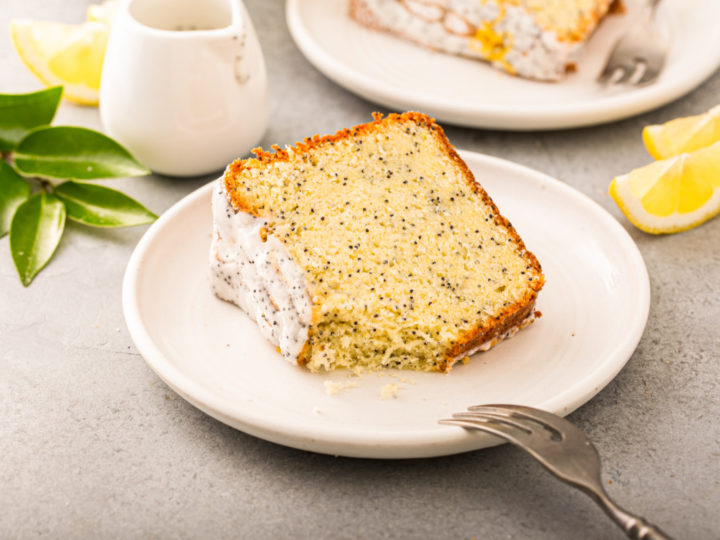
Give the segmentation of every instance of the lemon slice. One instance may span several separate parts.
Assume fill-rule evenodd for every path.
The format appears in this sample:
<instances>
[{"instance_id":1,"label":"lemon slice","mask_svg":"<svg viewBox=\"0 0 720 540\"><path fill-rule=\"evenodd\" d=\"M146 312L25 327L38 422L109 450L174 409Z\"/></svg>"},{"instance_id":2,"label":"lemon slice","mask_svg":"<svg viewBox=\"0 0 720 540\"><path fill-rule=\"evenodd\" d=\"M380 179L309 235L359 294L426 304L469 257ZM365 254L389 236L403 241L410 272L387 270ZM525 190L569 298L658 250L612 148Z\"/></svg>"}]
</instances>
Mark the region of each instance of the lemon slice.
<instances>
[{"instance_id":1,"label":"lemon slice","mask_svg":"<svg viewBox=\"0 0 720 540\"><path fill-rule=\"evenodd\" d=\"M643 140L649 153L656 159L665 159L686 152L691 152L710 145L720 140L720 106L717 106L703 114L675 119L664 124L646 126L643 130Z\"/></svg>"},{"instance_id":2,"label":"lemon slice","mask_svg":"<svg viewBox=\"0 0 720 540\"><path fill-rule=\"evenodd\" d=\"M88 105L97 105L102 66L109 33L109 25L96 21L89 21L79 25L71 25L53 22L20 20L11 22L11 38L20 57L30 70L47 86L64 85L64 97L76 103Z\"/></svg>"},{"instance_id":3,"label":"lemon slice","mask_svg":"<svg viewBox=\"0 0 720 540\"><path fill-rule=\"evenodd\" d=\"M691 153L686 153L636 169L628 174L614 178L609 189L609 193L629 220L643 231L656 234L677 232L689 229L701 224L720 212L720 141L710 146Z\"/></svg>"}]
</instances>

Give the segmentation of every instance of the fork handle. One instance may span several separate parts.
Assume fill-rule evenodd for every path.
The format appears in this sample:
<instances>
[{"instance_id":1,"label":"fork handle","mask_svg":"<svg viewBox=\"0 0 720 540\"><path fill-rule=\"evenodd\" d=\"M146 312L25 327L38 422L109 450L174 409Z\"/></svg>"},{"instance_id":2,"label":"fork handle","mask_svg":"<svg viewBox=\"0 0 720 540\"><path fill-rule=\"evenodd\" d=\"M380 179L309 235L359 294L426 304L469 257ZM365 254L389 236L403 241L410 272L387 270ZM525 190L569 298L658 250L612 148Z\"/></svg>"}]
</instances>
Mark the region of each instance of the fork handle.
<instances>
[{"instance_id":1,"label":"fork handle","mask_svg":"<svg viewBox=\"0 0 720 540\"><path fill-rule=\"evenodd\" d=\"M633 515L625 511L612 501L604 491L600 493L592 492L590 494L603 509L625 532L628 537L634 540L674 540L670 536L661 530L660 528L649 523L642 517Z\"/></svg>"}]
</instances>

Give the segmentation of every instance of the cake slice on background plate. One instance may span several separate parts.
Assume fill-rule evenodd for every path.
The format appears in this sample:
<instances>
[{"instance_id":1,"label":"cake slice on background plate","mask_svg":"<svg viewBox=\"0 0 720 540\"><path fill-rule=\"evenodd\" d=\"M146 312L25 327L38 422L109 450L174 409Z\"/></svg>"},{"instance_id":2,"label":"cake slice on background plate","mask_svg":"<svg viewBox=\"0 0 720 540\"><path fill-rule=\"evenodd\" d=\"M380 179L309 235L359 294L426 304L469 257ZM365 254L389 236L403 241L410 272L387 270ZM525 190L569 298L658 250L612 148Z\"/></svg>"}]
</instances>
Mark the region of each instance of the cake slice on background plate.
<instances>
[{"instance_id":1,"label":"cake slice on background plate","mask_svg":"<svg viewBox=\"0 0 720 540\"><path fill-rule=\"evenodd\" d=\"M470 172L433 119L419 113L391 114L329 136L309 138L295 146L268 152L258 149L255 158L234 161L219 180L213 198L214 230L211 252L211 286L217 296L240 306L258 325L265 338L275 344L284 357L315 372L322 369L391 367L429 371L449 371L455 362L479 350L486 350L535 319L535 300L545 281L540 265Z\"/></svg>"},{"instance_id":2,"label":"cake slice on background plate","mask_svg":"<svg viewBox=\"0 0 720 540\"><path fill-rule=\"evenodd\" d=\"M558 81L575 68L582 47L589 38L600 21L609 11L614 0L350 0L349 13L354 20L367 27L391 33L435 50L488 61L495 66L515 75L538 80Z\"/></svg>"}]
</instances>

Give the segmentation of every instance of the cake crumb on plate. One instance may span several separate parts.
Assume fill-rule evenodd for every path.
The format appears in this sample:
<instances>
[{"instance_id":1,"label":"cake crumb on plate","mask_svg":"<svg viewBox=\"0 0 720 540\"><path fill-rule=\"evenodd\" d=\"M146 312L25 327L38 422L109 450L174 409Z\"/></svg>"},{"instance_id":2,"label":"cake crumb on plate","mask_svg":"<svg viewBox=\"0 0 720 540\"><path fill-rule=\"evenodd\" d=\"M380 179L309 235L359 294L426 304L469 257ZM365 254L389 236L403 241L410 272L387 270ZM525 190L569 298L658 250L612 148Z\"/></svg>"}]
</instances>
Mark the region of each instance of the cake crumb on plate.
<instances>
[{"instance_id":1,"label":"cake crumb on plate","mask_svg":"<svg viewBox=\"0 0 720 540\"><path fill-rule=\"evenodd\" d=\"M380 391L381 399L385 400L390 399L397 399L400 388L397 384L393 383L389 383L381 387Z\"/></svg>"},{"instance_id":2,"label":"cake crumb on plate","mask_svg":"<svg viewBox=\"0 0 720 540\"><path fill-rule=\"evenodd\" d=\"M356 388L357 384L353 381L343 382L336 382L329 380L325 380L323 384L324 384L325 390L328 395L333 396L348 388Z\"/></svg>"}]
</instances>

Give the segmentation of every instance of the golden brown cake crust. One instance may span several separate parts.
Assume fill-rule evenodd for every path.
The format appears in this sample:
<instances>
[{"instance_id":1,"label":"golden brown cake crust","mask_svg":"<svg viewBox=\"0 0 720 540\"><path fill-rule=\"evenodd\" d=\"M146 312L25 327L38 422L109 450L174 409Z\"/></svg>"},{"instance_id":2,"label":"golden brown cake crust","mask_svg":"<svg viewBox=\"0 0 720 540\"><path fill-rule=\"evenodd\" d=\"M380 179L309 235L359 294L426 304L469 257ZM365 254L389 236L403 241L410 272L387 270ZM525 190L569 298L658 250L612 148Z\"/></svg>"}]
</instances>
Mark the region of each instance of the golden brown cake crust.
<instances>
[{"instance_id":1,"label":"golden brown cake crust","mask_svg":"<svg viewBox=\"0 0 720 540\"><path fill-rule=\"evenodd\" d=\"M350 17L364 26L377 30L387 30L376 20L371 11L362 0L349 0L348 11Z\"/></svg>"},{"instance_id":2,"label":"golden brown cake crust","mask_svg":"<svg viewBox=\"0 0 720 540\"><path fill-rule=\"evenodd\" d=\"M484 324L480 322L473 328L459 337L458 341L448 352L446 358L438 360L437 371L447 371L452 367L453 360L485 343L504 334L532 315L537 295L544 284L544 277L539 263L535 256L528 250L510 222L500 214L496 206L490 197L476 180L473 175L447 138L443 130L431 117L419 112L392 113L385 117L376 111L373 115L373 121L350 128L341 129L333 135L307 137L303 142L297 142L292 149L296 159L308 159L307 153L346 138L361 136L382 128L384 124L409 123L424 126L432 130L449 157L462 172L469 187L481 197L485 204L491 208L495 225L506 228L511 241L515 243L530 269L528 273L538 277L529 282L529 288L525 297L507 307ZM268 213L252 206L235 187L235 178L246 169L262 168L271 163L291 160L291 153L274 144L272 153L259 147L253 150L255 158L239 159L230 164L227 168L223 179L230 202L236 211L242 211L257 217L265 217ZM309 348L306 344L299 356L297 363L302 366L308 362L307 353ZM314 305L310 332L321 317Z\"/></svg>"},{"instance_id":3,"label":"golden brown cake crust","mask_svg":"<svg viewBox=\"0 0 720 540\"><path fill-rule=\"evenodd\" d=\"M367 28L392 35L427 49L487 62L511 75L542 81L557 81L574 70L579 57L579 50L589 39L603 18L610 13L621 12L619 0L487 0L467 1L468 12L463 11L462 4L449 4L436 0L390 0L384 3L373 0L348 0L348 14L351 19ZM478 20L472 9L491 4L495 9L486 9ZM529 17L532 23L520 22L523 16ZM424 10L429 10L431 17L424 15ZM417 25L426 26L422 31Z\"/></svg>"}]
</instances>

